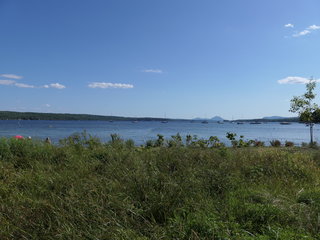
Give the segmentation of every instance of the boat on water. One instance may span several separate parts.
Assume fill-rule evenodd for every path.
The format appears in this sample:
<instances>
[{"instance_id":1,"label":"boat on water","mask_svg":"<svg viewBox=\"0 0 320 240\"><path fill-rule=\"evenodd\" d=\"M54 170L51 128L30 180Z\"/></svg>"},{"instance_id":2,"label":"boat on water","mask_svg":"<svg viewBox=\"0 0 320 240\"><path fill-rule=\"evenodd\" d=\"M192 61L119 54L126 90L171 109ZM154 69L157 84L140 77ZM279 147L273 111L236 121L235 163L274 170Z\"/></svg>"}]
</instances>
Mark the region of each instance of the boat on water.
<instances>
[{"instance_id":1,"label":"boat on water","mask_svg":"<svg viewBox=\"0 0 320 240\"><path fill-rule=\"evenodd\" d=\"M290 125L292 123L288 122L280 122L281 125Z\"/></svg>"},{"instance_id":2,"label":"boat on water","mask_svg":"<svg viewBox=\"0 0 320 240\"><path fill-rule=\"evenodd\" d=\"M250 122L250 124L261 124L261 122Z\"/></svg>"},{"instance_id":3,"label":"boat on water","mask_svg":"<svg viewBox=\"0 0 320 240\"><path fill-rule=\"evenodd\" d=\"M168 121L167 120L163 120L163 121L160 122L162 123L168 123Z\"/></svg>"},{"instance_id":4,"label":"boat on water","mask_svg":"<svg viewBox=\"0 0 320 240\"><path fill-rule=\"evenodd\" d=\"M205 120L200 123L207 124L208 124L208 121Z\"/></svg>"},{"instance_id":5,"label":"boat on water","mask_svg":"<svg viewBox=\"0 0 320 240\"><path fill-rule=\"evenodd\" d=\"M237 122L237 124L245 124L242 122Z\"/></svg>"}]
</instances>

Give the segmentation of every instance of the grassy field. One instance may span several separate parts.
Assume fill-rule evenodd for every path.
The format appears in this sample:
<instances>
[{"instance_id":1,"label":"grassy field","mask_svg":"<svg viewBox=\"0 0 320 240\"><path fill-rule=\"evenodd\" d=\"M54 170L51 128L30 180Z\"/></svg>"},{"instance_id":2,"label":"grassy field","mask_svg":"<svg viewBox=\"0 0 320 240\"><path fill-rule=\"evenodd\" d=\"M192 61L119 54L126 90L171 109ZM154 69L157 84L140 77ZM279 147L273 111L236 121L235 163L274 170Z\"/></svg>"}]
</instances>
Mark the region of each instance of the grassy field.
<instances>
[{"instance_id":1,"label":"grassy field","mask_svg":"<svg viewBox=\"0 0 320 240\"><path fill-rule=\"evenodd\" d=\"M0 139L0 239L156 239L238 239L242 240L293 239L320 239L320 152L315 149L296 147L222 147L212 138L211 144L191 141L184 145L177 136L170 141L165 141L160 135L158 140L139 147L135 146L132 141L123 141L114 134L111 143L102 143L97 139L81 135L73 135L56 146L32 140Z\"/></svg>"}]
</instances>

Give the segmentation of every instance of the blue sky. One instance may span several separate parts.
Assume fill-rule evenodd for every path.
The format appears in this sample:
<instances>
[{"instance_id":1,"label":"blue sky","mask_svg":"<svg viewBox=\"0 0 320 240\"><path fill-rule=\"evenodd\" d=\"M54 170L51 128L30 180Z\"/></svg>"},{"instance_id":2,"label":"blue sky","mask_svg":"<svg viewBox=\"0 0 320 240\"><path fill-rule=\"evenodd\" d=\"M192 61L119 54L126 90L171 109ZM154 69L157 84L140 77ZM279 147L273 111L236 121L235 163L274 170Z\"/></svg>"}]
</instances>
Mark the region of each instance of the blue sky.
<instances>
[{"instance_id":1,"label":"blue sky","mask_svg":"<svg viewBox=\"0 0 320 240\"><path fill-rule=\"evenodd\" d=\"M304 84L312 75L316 79L320 79L319 57L320 53L320 1L316 0L215 0L57 0L53 1L33 0L0 0L0 110L72 113L84 113L105 115L162 117L179 118L210 117L217 115L227 119L252 118L275 115L286 116L294 116L288 111L292 95L301 95L305 88Z\"/></svg>"}]
</instances>

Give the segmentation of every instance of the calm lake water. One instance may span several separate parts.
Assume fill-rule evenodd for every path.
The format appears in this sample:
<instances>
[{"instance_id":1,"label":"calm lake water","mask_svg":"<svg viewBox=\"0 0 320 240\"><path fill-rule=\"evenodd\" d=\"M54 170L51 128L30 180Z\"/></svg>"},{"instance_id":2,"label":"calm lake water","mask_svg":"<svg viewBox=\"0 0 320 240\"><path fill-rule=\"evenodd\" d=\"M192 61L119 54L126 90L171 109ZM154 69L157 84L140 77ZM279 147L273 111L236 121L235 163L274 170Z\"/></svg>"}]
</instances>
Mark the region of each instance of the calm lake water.
<instances>
[{"instance_id":1,"label":"calm lake water","mask_svg":"<svg viewBox=\"0 0 320 240\"><path fill-rule=\"evenodd\" d=\"M48 121L38 120L34 121L28 120L0 120L0 137L11 137L16 135L31 136L32 138L43 139L49 136L54 143L58 143L59 139L65 138L75 133L80 133L85 130L90 134L98 137L104 141L110 140L110 134L115 133L119 134L124 139L133 139L136 144L142 144L151 139L156 139L158 134L162 134L167 138L178 133L184 137L189 134L196 135L200 138L207 138L211 136L216 136L225 143L229 143L225 136L227 132L237 133L238 136L242 135L247 139L256 139L267 143L271 140L277 139L283 142L287 140L292 141L296 144L309 141L309 128L303 124L295 123L288 125L282 125L278 123L272 123L252 124L246 123L242 124L228 123L221 124L215 123L204 124L200 122L178 121L171 121L164 123L154 121L150 122L142 121L138 122L122 121L116 121L112 122L104 121ZM318 124L314 129L315 141L319 142L320 130Z\"/></svg>"}]
</instances>

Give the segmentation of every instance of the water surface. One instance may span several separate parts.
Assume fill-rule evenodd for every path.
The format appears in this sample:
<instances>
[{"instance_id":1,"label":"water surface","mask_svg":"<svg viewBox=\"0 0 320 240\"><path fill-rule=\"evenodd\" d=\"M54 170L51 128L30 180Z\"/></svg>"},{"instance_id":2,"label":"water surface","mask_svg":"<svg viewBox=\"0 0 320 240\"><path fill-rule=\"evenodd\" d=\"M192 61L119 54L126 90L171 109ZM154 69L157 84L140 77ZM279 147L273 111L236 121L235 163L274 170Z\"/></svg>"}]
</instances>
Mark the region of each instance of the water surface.
<instances>
[{"instance_id":1,"label":"water surface","mask_svg":"<svg viewBox=\"0 0 320 240\"><path fill-rule=\"evenodd\" d=\"M57 143L59 139L65 138L75 133L80 133L85 130L92 135L98 137L104 141L110 140L110 134L115 133L119 134L124 139L133 139L136 144L142 144L151 139L156 139L157 134L161 134L168 138L172 135L179 133L184 137L189 134L196 135L200 138L207 138L211 136L218 136L222 142L229 142L225 137L227 132L232 132L245 137L245 139L256 139L268 143L272 140L277 139L281 141L292 141L297 144L309 141L309 129L306 125L298 123L293 123L289 125L282 125L278 123L272 123L252 124L246 123L242 124L230 123L219 124L213 123L204 124L200 122L182 121L170 121L167 123L163 123L155 121L140 121L136 122L124 121L116 121L112 122L104 121L56 121L34 120L0 120L0 137L11 137L16 135L29 136L33 138L44 139L49 136L53 142ZM316 125L314 129L315 141L319 141L319 130Z\"/></svg>"}]
</instances>

